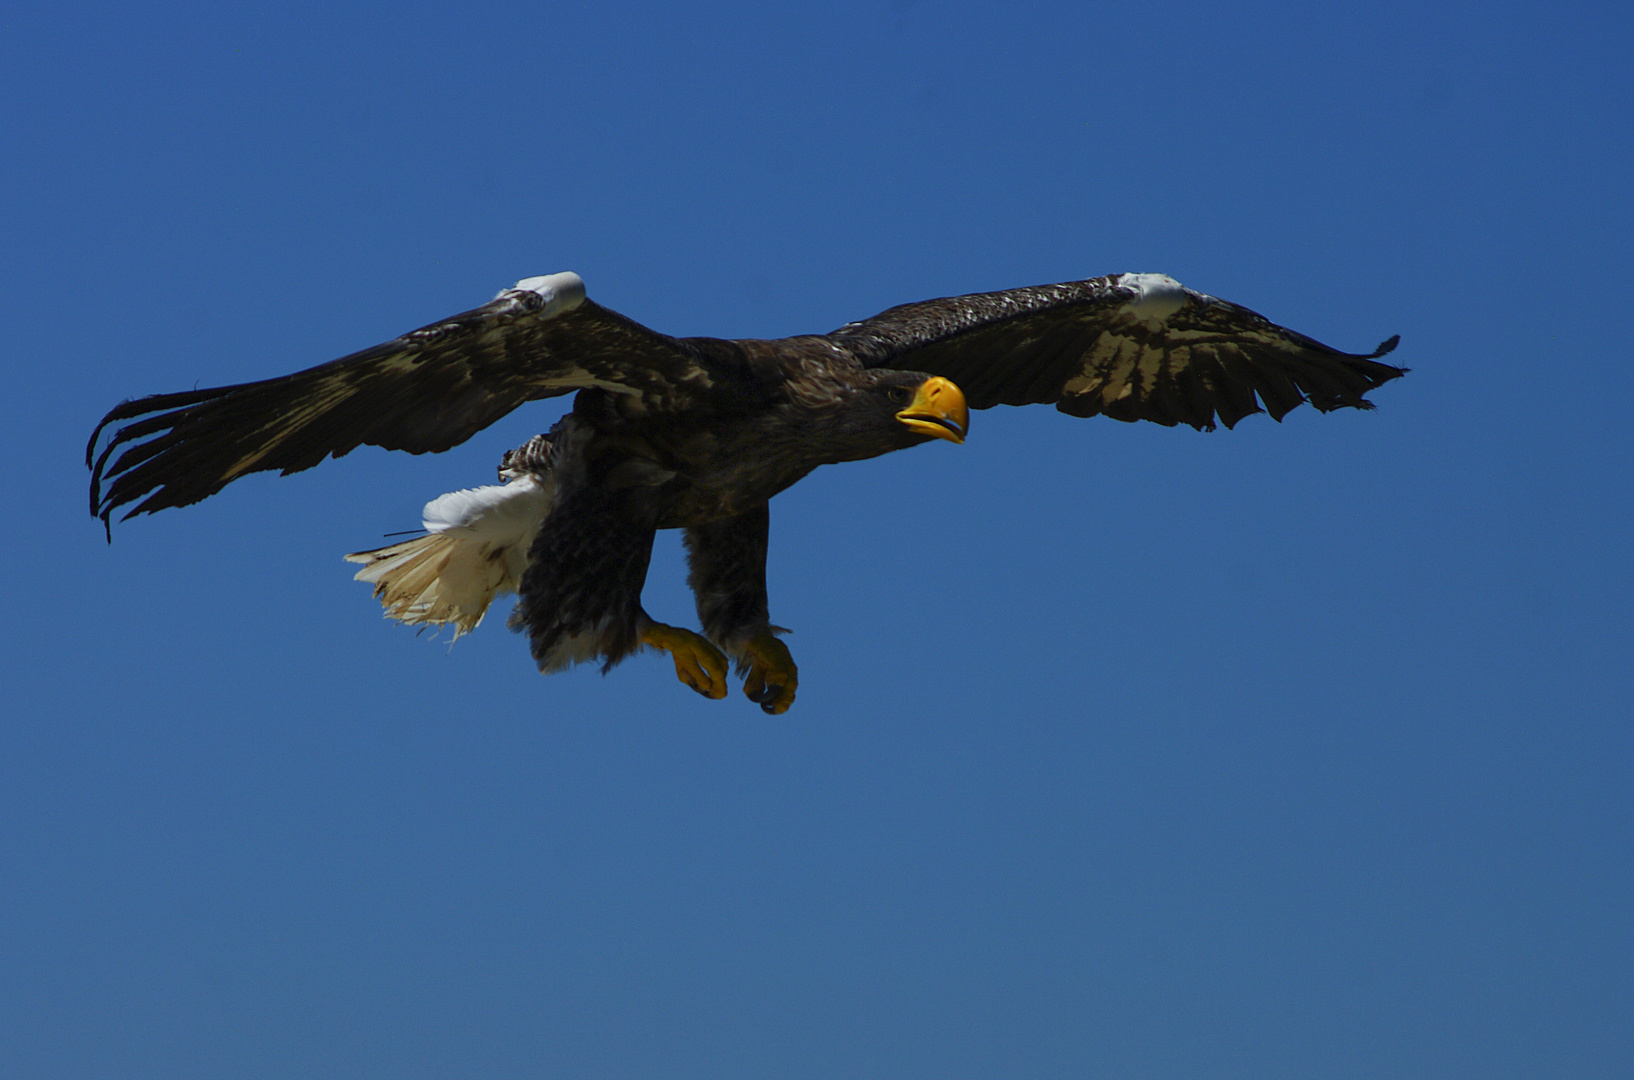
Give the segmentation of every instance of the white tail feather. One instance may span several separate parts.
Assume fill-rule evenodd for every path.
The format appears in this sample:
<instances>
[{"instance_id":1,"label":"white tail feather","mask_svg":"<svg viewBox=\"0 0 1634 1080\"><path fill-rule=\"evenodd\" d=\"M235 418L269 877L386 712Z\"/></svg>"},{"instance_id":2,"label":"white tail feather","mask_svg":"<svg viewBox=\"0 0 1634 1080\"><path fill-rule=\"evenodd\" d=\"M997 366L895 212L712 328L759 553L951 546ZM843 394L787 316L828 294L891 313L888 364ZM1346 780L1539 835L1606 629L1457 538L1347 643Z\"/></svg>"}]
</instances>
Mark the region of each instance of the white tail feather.
<instances>
[{"instance_id":1,"label":"white tail feather","mask_svg":"<svg viewBox=\"0 0 1634 1080\"><path fill-rule=\"evenodd\" d=\"M376 550L348 554L345 559L365 565L353 578L373 584L387 616L411 625L455 625L455 639L477 627L496 595L517 591L527 566L529 548L550 508L555 485L526 474L502 486L487 486L444 494L426 505L422 522L429 535Z\"/></svg>"}]
</instances>

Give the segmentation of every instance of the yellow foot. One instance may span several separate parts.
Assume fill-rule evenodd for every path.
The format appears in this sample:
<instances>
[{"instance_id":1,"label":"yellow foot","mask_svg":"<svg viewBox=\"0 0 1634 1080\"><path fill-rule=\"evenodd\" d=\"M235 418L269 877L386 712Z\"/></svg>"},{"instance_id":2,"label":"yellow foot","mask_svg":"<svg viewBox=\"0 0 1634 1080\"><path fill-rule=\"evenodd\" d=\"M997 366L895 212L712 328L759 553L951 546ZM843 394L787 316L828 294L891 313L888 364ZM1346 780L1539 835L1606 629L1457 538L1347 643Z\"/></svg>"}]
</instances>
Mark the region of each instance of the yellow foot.
<instances>
[{"instance_id":1,"label":"yellow foot","mask_svg":"<svg viewBox=\"0 0 1634 1080\"><path fill-rule=\"evenodd\" d=\"M654 622L649 625L642 637L643 644L672 653L678 679L706 697L717 700L725 697L728 691L727 682L728 663L724 655L704 637L692 631Z\"/></svg>"},{"instance_id":2,"label":"yellow foot","mask_svg":"<svg viewBox=\"0 0 1634 1080\"><path fill-rule=\"evenodd\" d=\"M798 680L797 668L787 647L767 629L757 633L744 644L744 651L751 661L744 687L744 694L760 705L764 712L775 715L787 711L794 699Z\"/></svg>"}]
</instances>

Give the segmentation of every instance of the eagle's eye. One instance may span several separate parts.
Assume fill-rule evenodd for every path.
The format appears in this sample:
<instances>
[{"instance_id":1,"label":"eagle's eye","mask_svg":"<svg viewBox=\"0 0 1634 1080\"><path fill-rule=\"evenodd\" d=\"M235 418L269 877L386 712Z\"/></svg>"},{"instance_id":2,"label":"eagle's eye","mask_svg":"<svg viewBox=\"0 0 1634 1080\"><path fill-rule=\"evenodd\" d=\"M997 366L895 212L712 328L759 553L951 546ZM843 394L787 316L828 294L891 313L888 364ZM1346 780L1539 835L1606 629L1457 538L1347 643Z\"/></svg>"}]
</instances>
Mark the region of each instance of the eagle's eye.
<instances>
[{"instance_id":1,"label":"eagle's eye","mask_svg":"<svg viewBox=\"0 0 1634 1080\"><path fill-rule=\"evenodd\" d=\"M909 400L910 396L908 389L900 386L894 386L887 389L887 397L894 403L900 404L905 403Z\"/></svg>"}]
</instances>

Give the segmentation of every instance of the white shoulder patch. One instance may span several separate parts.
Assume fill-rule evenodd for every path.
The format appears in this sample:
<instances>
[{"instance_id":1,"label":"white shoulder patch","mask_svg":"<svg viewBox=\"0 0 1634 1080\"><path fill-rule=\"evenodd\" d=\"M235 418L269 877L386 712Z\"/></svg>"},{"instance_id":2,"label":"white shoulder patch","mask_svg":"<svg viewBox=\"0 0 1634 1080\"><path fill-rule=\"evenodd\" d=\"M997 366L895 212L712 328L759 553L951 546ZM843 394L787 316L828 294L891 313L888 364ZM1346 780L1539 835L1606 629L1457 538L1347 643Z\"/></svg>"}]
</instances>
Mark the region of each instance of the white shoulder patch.
<instances>
[{"instance_id":1,"label":"white shoulder patch","mask_svg":"<svg viewBox=\"0 0 1634 1080\"><path fill-rule=\"evenodd\" d=\"M498 297L514 292L532 292L538 295L546 302L541 313L546 319L577 308L586 298L585 286L580 276L572 272L563 272L555 274L526 278L519 281L510 289L502 290Z\"/></svg>"},{"instance_id":2,"label":"white shoulder patch","mask_svg":"<svg viewBox=\"0 0 1634 1080\"><path fill-rule=\"evenodd\" d=\"M1157 322L1165 320L1181 308L1186 301L1186 291L1180 283L1165 274L1137 273L1127 273L1119 276L1118 285L1134 291L1136 295L1121 309L1135 318Z\"/></svg>"}]
</instances>

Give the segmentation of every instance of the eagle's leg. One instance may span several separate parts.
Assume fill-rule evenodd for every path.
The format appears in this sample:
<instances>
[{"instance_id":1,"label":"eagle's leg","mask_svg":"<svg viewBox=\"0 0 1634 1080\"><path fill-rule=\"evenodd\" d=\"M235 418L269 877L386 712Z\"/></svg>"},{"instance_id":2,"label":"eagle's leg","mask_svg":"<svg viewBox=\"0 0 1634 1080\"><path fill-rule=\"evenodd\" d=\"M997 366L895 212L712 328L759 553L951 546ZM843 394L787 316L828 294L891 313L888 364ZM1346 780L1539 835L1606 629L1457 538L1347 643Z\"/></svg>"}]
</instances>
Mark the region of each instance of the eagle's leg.
<instances>
[{"instance_id":1,"label":"eagle's leg","mask_svg":"<svg viewBox=\"0 0 1634 1080\"><path fill-rule=\"evenodd\" d=\"M773 627L753 634L743 645L743 652L747 655L749 668L744 687L746 696L759 703L764 711L770 714L779 714L788 710L794 699L798 681L797 667L787 646L775 636Z\"/></svg>"},{"instance_id":2,"label":"eagle's leg","mask_svg":"<svg viewBox=\"0 0 1634 1080\"><path fill-rule=\"evenodd\" d=\"M680 681L714 700L726 697L728 661L707 639L691 631L655 622L641 608L640 595L648 568L655 529L641 493L587 486L566 499L545 521L533 543L510 626L527 631L540 671L550 673L590 659L603 659L605 671L644 645L671 652Z\"/></svg>"},{"instance_id":3,"label":"eagle's leg","mask_svg":"<svg viewBox=\"0 0 1634 1080\"><path fill-rule=\"evenodd\" d=\"M706 697L718 700L725 697L728 691L726 679L729 665L724 655L706 639L693 631L656 622L649 619L642 635L642 643L671 653L675 665L677 676L682 682Z\"/></svg>"},{"instance_id":4,"label":"eagle's leg","mask_svg":"<svg viewBox=\"0 0 1634 1080\"><path fill-rule=\"evenodd\" d=\"M740 671L745 673L744 693L770 714L784 713L794 700L798 679L797 668L786 646L774 635L782 631L769 623L765 573L769 528L769 509L764 505L741 514L688 528L685 535L690 567L689 582L694 592L701 625L709 638L736 660Z\"/></svg>"},{"instance_id":5,"label":"eagle's leg","mask_svg":"<svg viewBox=\"0 0 1634 1080\"><path fill-rule=\"evenodd\" d=\"M598 485L587 485L563 499L541 526L529 550L528 565L518 590L519 600L508 622L512 629L528 633L532 653L542 673L552 673L592 659L602 659L604 672L641 647L652 623L639 605L656 529L643 501Z\"/></svg>"}]
</instances>

